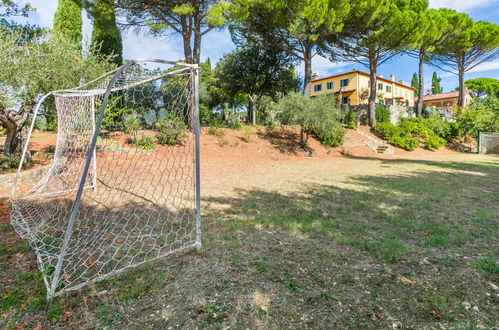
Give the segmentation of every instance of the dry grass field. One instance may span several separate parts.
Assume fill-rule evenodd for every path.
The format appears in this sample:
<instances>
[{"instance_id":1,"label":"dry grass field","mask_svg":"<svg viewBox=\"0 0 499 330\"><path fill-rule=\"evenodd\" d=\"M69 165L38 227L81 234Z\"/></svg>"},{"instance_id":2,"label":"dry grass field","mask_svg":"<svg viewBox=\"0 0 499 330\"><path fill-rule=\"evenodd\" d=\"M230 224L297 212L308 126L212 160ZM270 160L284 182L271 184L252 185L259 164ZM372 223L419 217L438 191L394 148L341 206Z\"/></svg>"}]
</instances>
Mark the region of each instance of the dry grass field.
<instances>
[{"instance_id":1,"label":"dry grass field","mask_svg":"<svg viewBox=\"0 0 499 330\"><path fill-rule=\"evenodd\" d=\"M328 150L312 140L313 157L305 157L288 139L297 137L294 130L269 134L256 129L249 131L204 132L202 139L202 170L203 246L200 251L191 251L153 262L48 301L34 254L26 243L18 237L8 222L9 206L4 193L0 208L0 328L142 328L299 329L357 329L380 328L418 329L492 328L499 326L499 245L498 236L499 214L499 160L497 156L459 153L446 149L437 152L418 150L412 153L396 149L394 155L376 155L360 143L355 132L348 131L346 147ZM46 141L37 145L42 149L51 143L50 137L43 137Z\"/></svg>"}]
</instances>

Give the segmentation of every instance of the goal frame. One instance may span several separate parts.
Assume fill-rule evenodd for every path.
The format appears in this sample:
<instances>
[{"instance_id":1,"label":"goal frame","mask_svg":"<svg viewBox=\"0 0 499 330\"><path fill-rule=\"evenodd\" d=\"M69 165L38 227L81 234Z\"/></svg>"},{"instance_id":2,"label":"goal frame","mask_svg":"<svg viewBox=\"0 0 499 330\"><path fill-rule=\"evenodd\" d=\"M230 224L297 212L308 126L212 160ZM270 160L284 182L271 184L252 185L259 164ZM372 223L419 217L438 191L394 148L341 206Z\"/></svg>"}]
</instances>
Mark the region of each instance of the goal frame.
<instances>
[{"instance_id":1,"label":"goal frame","mask_svg":"<svg viewBox=\"0 0 499 330\"><path fill-rule=\"evenodd\" d=\"M95 111L92 116L93 134L81 177L65 232L63 242L54 272L54 277L50 286L47 278L43 278L47 288L47 297L52 298L61 294L66 291L76 290L83 286L103 279L129 268L136 267L144 263L134 264L101 276L90 281L62 291L57 292L62 267L75 223L84 189L89 188L97 189L97 155L96 148L109 98L114 85L120 76L131 66L143 63L152 63L163 64L182 67L181 69L164 73L164 77L171 76L184 71L190 71L191 86L193 90L191 95L194 108L192 114L194 118L188 118L193 124L192 131L194 135L195 177L195 233L196 237L192 247L201 249L201 210L200 187L201 182L200 169L200 137L199 102L199 65L175 61L171 61L151 58L140 58L129 61L120 67L108 72L104 75L78 87L82 88L107 76L112 76L103 95L103 100L97 120L95 120ZM20 161L10 195L10 201L13 202L17 184L20 178L21 171L29 150L29 145L35 125L36 118L39 114L41 106L48 97L57 95L57 93L78 92L74 89L65 89L52 91L44 95L38 102L34 108L33 114ZM93 169L93 181L91 187L85 186L91 166ZM165 255L148 260L150 261L164 257L177 251L172 251ZM96 107L92 98L92 110ZM41 258L37 255L38 261Z\"/></svg>"}]
</instances>

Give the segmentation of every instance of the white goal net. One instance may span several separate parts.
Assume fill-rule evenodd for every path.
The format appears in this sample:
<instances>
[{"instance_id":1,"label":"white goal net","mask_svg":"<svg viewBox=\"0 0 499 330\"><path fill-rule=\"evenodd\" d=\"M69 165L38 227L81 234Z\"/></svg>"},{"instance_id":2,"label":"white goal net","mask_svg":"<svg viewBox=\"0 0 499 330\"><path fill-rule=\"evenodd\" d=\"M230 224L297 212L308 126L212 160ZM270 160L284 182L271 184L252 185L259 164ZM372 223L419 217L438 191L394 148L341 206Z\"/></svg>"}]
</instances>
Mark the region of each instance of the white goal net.
<instances>
[{"instance_id":1,"label":"white goal net","mask_svg":"<svg viewBox=\"0 0 499 330\"><path fill-rule=\"evenodd\" d=\"M499 133L487 132L480 132L479 135L478 148L478 152L483 154L490 153L499 154Z\"/></svg>"},{"instance_id":2,"label":"white goal net","mask_svg":"<svg viewBox=\"0 0 499 330\"><path fill-rule=\"evenodd\" d=\"M74 89L51 92L42 99L35 109L34 117L43 112L56 111L58 123L54 157L42 179L32 185L19 180L22 161L11 195L12 208L11 222L18 233L27 240L35 251L50 298L149 261L193 247L200 247L199 141L198 100L198 69L196 65L145 59L131 62L96 80ZM32 126L27 141L31 138Z\"/></svg>"}]
</instances>

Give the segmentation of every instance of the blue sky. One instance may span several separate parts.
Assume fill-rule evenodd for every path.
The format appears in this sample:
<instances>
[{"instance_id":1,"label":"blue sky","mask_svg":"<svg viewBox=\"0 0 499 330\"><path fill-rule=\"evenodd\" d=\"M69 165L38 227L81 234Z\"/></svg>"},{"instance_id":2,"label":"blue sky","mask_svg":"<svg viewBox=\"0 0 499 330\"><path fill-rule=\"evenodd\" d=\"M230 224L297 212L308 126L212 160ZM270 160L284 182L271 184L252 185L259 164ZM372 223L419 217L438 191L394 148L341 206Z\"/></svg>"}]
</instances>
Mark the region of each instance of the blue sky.
<instances>
[{"instance_id":1,"label":"blue sky","mask_svg":"<svg viewBox=\"0 0 499 330\"><path fill-rule=\"evenodd\" d=\"M172 60L182 59L182 44L179 38L164 39L147 37L131 32L123 32L124 44L124 56L127 60L142 57L149 57ZM436 8L445 7L469 14L474 20L486 20L499 25L499 0L429 0L431 7ZM217 62L220 57L234 49L234 45L227 30L211 31L202 41L202 59L210 58L213 64ZM378 73L387 77L394 73L396 80L402 80L409 84L413 73L417 71L417 60L406 56L400 56L379 67ZM45 27L52 27L54 13L57 8L57 0L30 0L31 5L38 10L29 18L30 23L35 23ZM332 63L326 59L316 56L313 61L313 70L321 77L355 69L367 71L364 67L349 63ZM485 63L468 72L465 79L471 79L481 77L487 77L499 79L499 58L493 61ZM442 85L445 91L453 90L458 84L457 76L442 72L428 64L425 68L425 86L429 87L431 83L431 76L434 70L442 77ZM91 30L91 23L84 13L84 30L85 40L90 40ZM23 3L27 1L19 1Z\"/></svg>"}]
</instances>

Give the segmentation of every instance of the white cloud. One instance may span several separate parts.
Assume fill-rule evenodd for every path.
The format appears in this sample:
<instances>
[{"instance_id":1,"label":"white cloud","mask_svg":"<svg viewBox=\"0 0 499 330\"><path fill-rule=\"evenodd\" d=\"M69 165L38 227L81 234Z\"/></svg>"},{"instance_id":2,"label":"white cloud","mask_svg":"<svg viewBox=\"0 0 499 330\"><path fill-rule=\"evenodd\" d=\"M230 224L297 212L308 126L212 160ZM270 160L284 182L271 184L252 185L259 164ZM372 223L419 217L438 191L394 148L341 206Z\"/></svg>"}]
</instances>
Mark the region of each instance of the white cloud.
<instances>
[{"instance_id":1,"label":"white cloud","mask_svg":"<svg viewBox=\"0 0 499 330\"><path fill-rule=\"evenodd\" d=\"M444 8L442 7L453 9L457 11L466 12L470 10L475 9L482 7L493 6L498 4L498 0L429 0L429 4L431 8Z\"/></svg>"},{"instance_id":2,"label":"white cloud","mask_svg":"<svg viewBox=\"0 0 499 330\"><path fill-rule=\"evenodd\" d=\"M481 64L469 71L467 72L484 72L488 71L499 70L499 58L488 62L485 62Z\"/></svg>"}]
</instances>

